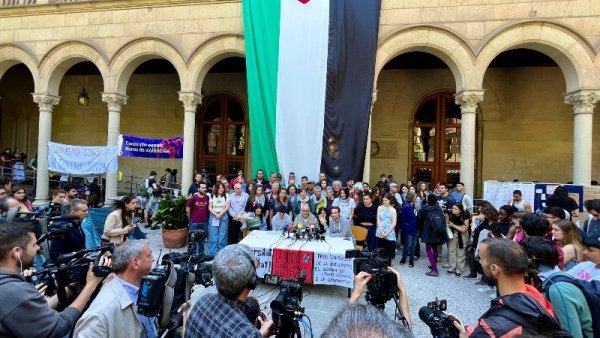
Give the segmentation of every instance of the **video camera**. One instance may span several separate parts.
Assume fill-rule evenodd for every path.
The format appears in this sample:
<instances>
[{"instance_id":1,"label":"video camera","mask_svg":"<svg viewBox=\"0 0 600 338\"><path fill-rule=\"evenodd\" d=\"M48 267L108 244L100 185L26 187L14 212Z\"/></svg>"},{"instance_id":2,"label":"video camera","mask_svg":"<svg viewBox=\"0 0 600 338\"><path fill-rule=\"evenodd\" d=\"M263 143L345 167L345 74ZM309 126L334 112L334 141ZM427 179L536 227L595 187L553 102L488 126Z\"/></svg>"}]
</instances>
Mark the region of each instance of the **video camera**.
<instances>
[{"instance_id":1,"label":"video camera","mask_svg":"<svg viewBox=\"0 0 600 338\"><path fill-rule=\"evenodd\" d=\"M264 277L264 283L267 284L280 286L280 292L270 304L272 311L272 317L276 331L276 337L281 338L295 337L300 337L300 329L298 320L305 316L305 309L300 306L303 296L302 285L306 277L306 271L302 270L297 280L290 279L283 281L277 276L266 274Z\"/></svg>"},{"instance_id":2,"label":"video camera","mask_svg":"<svg viewBox=\"0 0 600 338\"><path fill-rule=\"evenodd\" d=\"M43 282L47 287L45 294L50 297L56 293L59 299L59 308L62 309L68 307L66 294L64 288L68 285L76 282L85 283L90 262L94 263L93 270L94 274L99 277L107 277L112 271L110 267L104 266L100 266L99 261L102 255L108 252L112 253L115 247L113 243L105 246L68 253L62 254L57 258L56 262L45 265L43 270L34 272L28 279L31 282L38 283ZM42 237L40 241L45 240Z\"/></svg>"},{"instance_id":3,"label":"video camera","mask_svg":"<svg viewBox=\"0 0 600 338\"><path fill-rule=\"evenodd\" d=\"M437 298L433 301L427 303L427 306L422 307L419 311L419 317L430 329L431 333L434 338L459 338L459 331L455 328L453 323L457 319L444 313L447 309L447 300L438 300Z\"/></svg>"},{"instance_id":4,"label":"video camera","mask_svg":"<svg viewBox=\"0 0 600 338\"><path fill-rule=\"evenodd\" d=\"M208 288L212 284L212 264L206 262L210 261L215 257L193 255L189 253L170 253L163 256L162 261L158 262L148 275L143 277L138 293L137 305L139 314L149 317L158 317L161 330L168 331L175 329L181 325L182 315L178 310L190 297L192 287L198 284Z\"/></svg>"},{"instance_id":5,"label":"video camera","mask_svg":"<svg viewBox=\"0 0 600 338\"><path fill-rule=\"evenodd\" d=\"M366 300L374 306L382 310L387 302L398 295L397 284L397 278L396 274L388 270L389 263L386 250L381 249L377 249L373 251L346 250L345 258L355 258L353 262L353 269L355 275L362 271L367 273L372 276L367 285L366 296Z\"/></svg>"},{"instance_id":6,"label":"video camera","mask_svg":"<svg viewBox=\"0 0 600 338\"><path fill-rule=\"evenodd\" d=\"M187 244L188 244L187 253L191 254L193 252L194 246L197 242L202 241L203 241L207 238L206 233L204 230L194 230L196 231L191 231L189 232Z\"/></svg>"}]
</instances>

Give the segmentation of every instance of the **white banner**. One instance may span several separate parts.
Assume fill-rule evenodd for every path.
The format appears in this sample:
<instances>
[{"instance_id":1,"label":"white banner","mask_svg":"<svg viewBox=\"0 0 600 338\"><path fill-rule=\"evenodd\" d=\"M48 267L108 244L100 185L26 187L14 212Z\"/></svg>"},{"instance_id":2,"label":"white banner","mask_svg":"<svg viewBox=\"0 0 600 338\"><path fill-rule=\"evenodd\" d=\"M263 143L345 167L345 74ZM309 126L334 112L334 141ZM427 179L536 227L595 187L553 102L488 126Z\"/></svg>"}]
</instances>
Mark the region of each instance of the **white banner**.
<instances>
[{"instance_id":1,"label":"white banner","mask_svg":"<svg viewBox=\"0 0 600 338\"><path fill-rule=\"evenodd\" d=\"M48 170L68 174L82 175L108 173L116 173L118 169L118 148L115 146L79 146L69 145L51 142L48 142Z\"/></svg>"}]
</instances>

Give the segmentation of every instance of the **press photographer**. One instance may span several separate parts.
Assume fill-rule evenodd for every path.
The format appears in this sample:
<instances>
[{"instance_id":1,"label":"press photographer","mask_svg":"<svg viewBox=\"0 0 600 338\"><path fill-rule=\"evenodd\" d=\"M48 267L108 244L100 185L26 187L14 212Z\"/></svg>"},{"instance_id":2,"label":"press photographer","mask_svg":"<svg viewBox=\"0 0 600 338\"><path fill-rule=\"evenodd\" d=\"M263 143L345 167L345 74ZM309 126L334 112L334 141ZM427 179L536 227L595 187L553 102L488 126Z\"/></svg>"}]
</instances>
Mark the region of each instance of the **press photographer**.
<instances>
[{"instance_id":1,"label":"press photographer","mask_svg":"<svg viewBox=\"0 0 600 338\"><path fill-rule=\"evenodd\" d=\"M95 276L92 270L93 264L89 264L85 285L75 300L65 309L61 312L54 311L44 297L33 284L26 282L21 273L32 266L34 258L39 248L33 226L25 224L0 224L0 292L2 299L0 306L0 336L5 337L64 337L72 330L77 319L87 304L94 291L103 278ZM110 264L109 260L102 259L101 264ZM35 325L24 325L24 323L35 323Z\"/></svg>"},{"instance_id":2,"label":"press photographer","mask_svg":"<svg viewBox=\"0 0 600 338\"><path fill-rule=\"evenodd\" d=\"M218 294L205 294L200 297L190 312L185 331L185 337L193 338L198 337L268 337L273 324L271 320L259 318L261 326L260 332L246 316L246 301L251 291L255 289L259 281L256 271L257 264L249 247L237 244L238 245L230 245L219 251L213 262L212 269Z\"/></svg>"},{"instance_id":3,"label":"press photographer","mask_svg":"<svg viewBox=\"0 0 600 338\"><path fill-rule=\"evenodd\" d=\"M72 217L65 217L66 219L71 218L71 219L60 223L56 223L55 227L64 229L64 232L61 237L56 239L51 242L49 251L51 261L56 261L56 260L60 254L68 253L83 250L85 249L85 234L81 224L88 214L88 206L86 201L81 199L72 199L69 205L69 214ZM51 227L48 231L52 231Z\"/></svg>"},{"instance_id":4,"label":"press photographer","mask_svg":"<svg viewBox=\"0 0 600 338\"><path fill-rule=\"evenodd\" d=\"M110 282L106 283L78 322L75 328L75 337L158 337L158 329L156 319L137 314L135 305L138 297L138 291L143 277L151 271L154 258L147 242L140 240L129 240L120 244L115 250L112 257L112 267L116 275Z\"/></svg>"},{"instance_id":5,"label":"press photographer","mask_svg":"<svg viewBox=\"0 0 600 338\"><path fill-rule=\"evenodd\" d=\"M353 291L350 299L350 303L357 303L362 294L366 292L366 301L382 311L389 300L394 299L396 308L395 313L395 319L406 327L412 327L406 291L404 284L399 272L388 266L388 260L381 250L377 250L373 252L364 251L348 250L346 253L346 258L355 257L354 264L355 281Z\"/></svg>"}]
</instances>

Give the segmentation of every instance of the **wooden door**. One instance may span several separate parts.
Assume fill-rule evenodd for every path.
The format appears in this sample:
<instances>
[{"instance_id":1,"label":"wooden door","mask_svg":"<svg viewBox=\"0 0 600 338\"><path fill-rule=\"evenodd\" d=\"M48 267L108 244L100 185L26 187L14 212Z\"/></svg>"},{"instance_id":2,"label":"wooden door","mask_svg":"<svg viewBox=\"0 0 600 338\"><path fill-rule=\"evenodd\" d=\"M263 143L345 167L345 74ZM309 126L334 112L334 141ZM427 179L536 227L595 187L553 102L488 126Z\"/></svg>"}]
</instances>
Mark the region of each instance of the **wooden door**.
<instances>
[{"instance_id":1,"label":"wooden door","mask_svg":"<svg viewBox=\"0 0 600 338\"><path fill-rule=\"evenodd\" d=\"M447 92L430 95L421 101L414 115L412 133L413 131L411 165L411 174L415 176L417 180L433 185L439 182L445 182L452 186L460 181L460 158L461 119L460 106L456 105L452 94Z\"/></svg>"},{"instance_id":2,"label":"wooden door","mask_svg":"<svg viewBox=\"0 0 600 338\"><path fill-rule=\"evenodd\" d=\"M247 127L244 109L238 99L230 95L219 95L208 99L207 103L201 107L201 111L199 115L198 128L199 147L197 147L199 168L206 168L211 181L214 182L217 174L226 174L230 178L236 177L238 169L244 170L247 145Z\"/></svg>"}]
</instances>

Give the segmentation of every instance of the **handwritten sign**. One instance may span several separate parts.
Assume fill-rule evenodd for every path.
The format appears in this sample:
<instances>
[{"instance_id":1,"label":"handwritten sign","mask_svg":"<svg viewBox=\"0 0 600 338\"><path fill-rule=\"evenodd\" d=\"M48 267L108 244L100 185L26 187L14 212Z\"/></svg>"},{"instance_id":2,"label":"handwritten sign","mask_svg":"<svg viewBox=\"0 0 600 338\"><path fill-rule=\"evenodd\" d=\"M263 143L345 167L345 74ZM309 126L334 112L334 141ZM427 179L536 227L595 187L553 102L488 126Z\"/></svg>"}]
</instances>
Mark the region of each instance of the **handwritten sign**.
<instances>
[{"instance_id":1,"label":"handwritten sign","mask_svg":"<svg viewBox=\"0 0 600 338\"><path fill-rule=\"evenodd\" d=\"M321 253L315 253L314 262L314 283L316 284L337 285L352 288L353 286L353 259L343 257L345 255Z\"/></svg>"},{"instance_id":2,"label":"handwritten sign","mask_svg":"<svg viewBox=\"0 0 600 338\"><path fill-rule=\"evenodd\" d=\"M117 147L111 146L79 146L48 142L48 169L51 171L68 174L84 175L106 173L116 173L118 169Z\"/></svg>"},{"instance_id":3,"label":"handwritten sign","mask_svg":"<svg viewBox=\"0 0 600 338\"><path fill-rule=\"evenodd\" d=\"M263 278L265 274L271 274L273 262L273 249L265 248L257 248L253 247L252 249L255 257L259 264L259 265L256 271L259 278Z\"/></svg>"},{"instance_id":4,"label":"handwritten sign","mask_svg":"<svg viewBox=\"0 0 600 338\"><path fill-rule=\"evenodd\" d=\"M489 181L484 181L484 199L490 202L494 207L499 208L507 203L513 197L512 192L515 190L521 190L523 199L527 201L533 205L535 198L535 183L523 182L511 182Z\"/></svg>"},{"instance_id":5,"label":"handwritten sign","mask_svg":"<svg viewBox=\"0 0 600 338\"><path fill-rule=\"evenodd\" d=\"M273 273L283 279L292 279L296 280L302 270L306 271L306 276L305 283L309 284L313 284L313 252L309 251L293 250L289 250L276 248L274 249L273 262Z\"/></svg>"}]
</instances>

